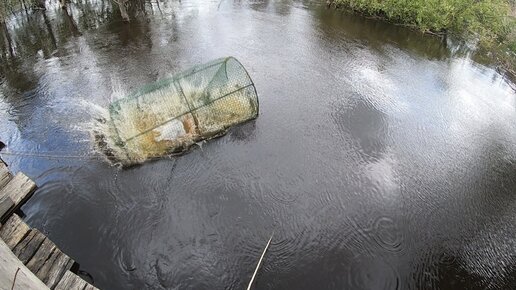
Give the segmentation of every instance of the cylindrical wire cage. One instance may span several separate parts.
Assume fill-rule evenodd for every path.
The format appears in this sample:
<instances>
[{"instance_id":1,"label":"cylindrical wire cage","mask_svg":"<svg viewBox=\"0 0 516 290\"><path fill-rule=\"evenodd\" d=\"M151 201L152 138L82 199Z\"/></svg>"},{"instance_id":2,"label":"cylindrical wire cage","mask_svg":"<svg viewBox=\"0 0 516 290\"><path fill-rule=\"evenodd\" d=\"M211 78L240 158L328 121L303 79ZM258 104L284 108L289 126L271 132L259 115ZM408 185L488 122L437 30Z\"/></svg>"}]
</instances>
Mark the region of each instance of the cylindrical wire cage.
<instances>
[{"instance_id":1,"label":"cylindrical wire cage","mask_svg":"<svg viewBox=\"0 0 516 290\"><path fill-rule=\"evenodd\" d=\"M259 104L256 89L248 73L239 61L232 57L227 57L196 66L172 77L145 86L128 96L112 103L109 109L110 120L106 122L108 133L101 137L103 150L110 160L126 165L140 163L151 158L161 157L184 152L194 143L225 134L228 128L237 124L256 118L259 112Z\"/></svg>"}]
</instances>

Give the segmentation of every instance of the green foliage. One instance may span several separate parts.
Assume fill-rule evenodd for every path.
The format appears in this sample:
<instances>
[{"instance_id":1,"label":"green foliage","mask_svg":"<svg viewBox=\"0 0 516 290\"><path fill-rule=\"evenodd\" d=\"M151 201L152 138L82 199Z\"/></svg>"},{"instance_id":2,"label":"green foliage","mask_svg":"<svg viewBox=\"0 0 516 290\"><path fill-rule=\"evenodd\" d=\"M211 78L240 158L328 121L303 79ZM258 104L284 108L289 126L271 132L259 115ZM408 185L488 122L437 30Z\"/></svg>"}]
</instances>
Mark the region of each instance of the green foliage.
<instances>
[{"instance_id":1,"label":"green foliage","mask_svg":"<svg viewBox=\"0 0 516 290\"><path fill-rule=\"evenodd\" d=\"M481 35L502 34L507 27L507 21L509 9L509 3L505 0L382 0L337 0L336 3L346 6L358 11L373 15L381 15L393 21L417 26L423 30L429 30L437 32L441 31L470 32L477 33Z\"/></svg>"},{"instance_id":2,"label":"green foliage","mask_svg":"<svg viewBox=\"0 0 516 290\"><path fill-rule=\"evenodd\" d=\"M20 8L21 2L20 0L0 0L0 21L2 21L7 17L9 13L15 11Z\"/></svg>"},{"instance_id":3,"label":"green foliage","mask_svg":"<svg viewBox=\"0 0 516 290\"><path fill-rule=\"evenodd\" d=\"M507 45L509 51L515 54L516 54L516 40L512 40L514 41L509 42Z\"/></svg>"}]
</instances>

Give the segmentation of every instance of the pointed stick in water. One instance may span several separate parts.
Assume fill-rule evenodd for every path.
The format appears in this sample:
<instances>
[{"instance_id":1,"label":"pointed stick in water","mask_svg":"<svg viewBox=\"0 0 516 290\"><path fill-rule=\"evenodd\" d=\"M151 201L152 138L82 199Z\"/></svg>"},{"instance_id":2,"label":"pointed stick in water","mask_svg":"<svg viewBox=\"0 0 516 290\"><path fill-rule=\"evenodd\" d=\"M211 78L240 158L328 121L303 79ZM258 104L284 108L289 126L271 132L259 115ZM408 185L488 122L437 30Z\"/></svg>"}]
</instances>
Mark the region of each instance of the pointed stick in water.
<instances>
[{"instance_id":1,"label":"pointed stick in water","mask_svg":"<svg viewBox=\"0 0 516 290\"><path fill-rule=\"evenodd\" d=\"M269 246L274 234L274 232L273 232L262 254L259 260L256 268L254 272L250 282L247 288L247 290L250 290L253 283L256 275L259 269L265 254L268 249Z\"/></svg>"}]
</instances>

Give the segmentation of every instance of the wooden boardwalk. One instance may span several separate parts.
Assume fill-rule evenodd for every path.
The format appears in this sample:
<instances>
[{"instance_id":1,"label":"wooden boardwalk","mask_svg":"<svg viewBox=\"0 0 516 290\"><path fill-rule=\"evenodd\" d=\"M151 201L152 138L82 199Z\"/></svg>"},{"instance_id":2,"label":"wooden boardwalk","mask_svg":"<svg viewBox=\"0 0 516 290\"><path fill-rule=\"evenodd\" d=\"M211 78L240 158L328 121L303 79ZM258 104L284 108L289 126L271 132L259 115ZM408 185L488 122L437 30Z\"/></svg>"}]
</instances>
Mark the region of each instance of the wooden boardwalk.
<instances>
[{"instance_id":1,"label":"wooden boardwalk","mask_svg":"<svg viewBox=\"0 0 516 290\"><path fill-rule=\"evenodd\" d=\"M76 262L64 253L49 239L38 230L29 226L15 213L32 195L36 189L36 184L21 172L13 176L8 169L6 164L0 158L0 237L10 249L26 267L51 289L65 289L90 290L97 289L72 272L72 267Z\"/></svg>"}]
</instances>

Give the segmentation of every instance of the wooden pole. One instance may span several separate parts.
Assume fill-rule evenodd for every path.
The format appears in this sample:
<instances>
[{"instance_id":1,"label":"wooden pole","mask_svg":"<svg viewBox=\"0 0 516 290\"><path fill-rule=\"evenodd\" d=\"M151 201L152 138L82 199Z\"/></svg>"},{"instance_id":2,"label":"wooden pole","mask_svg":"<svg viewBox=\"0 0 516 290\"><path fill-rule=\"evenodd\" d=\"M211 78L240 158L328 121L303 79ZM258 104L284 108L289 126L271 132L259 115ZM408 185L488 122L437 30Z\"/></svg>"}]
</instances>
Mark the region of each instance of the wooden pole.
<instances>
[{"instance_id":1,"label":"wooden pole","mask_svg":"<svg viewBox=\"0 0 516 290\"><path fill-rule=\"evenodd\" d=\"M261 256L259 260L257 265L250 282L247 288L247 290L250 290L251 288L257 273L260 267L265 254L268 249L268 248L273 237L274 233L273 232Z\"/></svg>"}]
</instances>

